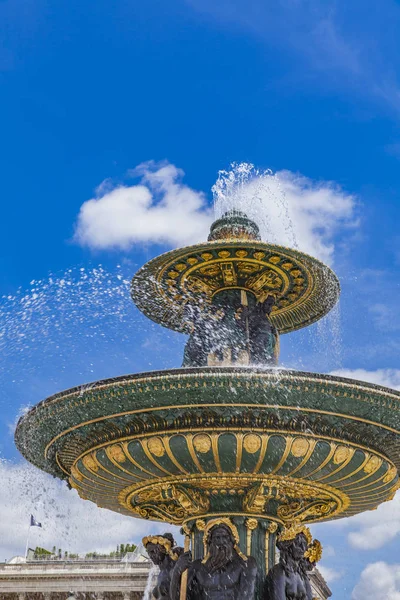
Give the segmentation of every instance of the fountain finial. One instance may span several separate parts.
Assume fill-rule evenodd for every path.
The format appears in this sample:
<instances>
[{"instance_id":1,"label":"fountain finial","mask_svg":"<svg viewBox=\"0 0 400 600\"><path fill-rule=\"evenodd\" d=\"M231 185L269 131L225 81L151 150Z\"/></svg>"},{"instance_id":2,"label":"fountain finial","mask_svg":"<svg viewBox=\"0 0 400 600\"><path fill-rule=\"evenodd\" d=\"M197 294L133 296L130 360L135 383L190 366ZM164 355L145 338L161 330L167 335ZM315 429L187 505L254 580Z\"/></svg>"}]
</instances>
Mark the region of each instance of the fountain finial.
<instances>
[{"instance_id":1,"label":"fountain finial","mask_svg":"<svg viewBox=\"0 0 400 600\"><path fill-rule=\"evenodd\" d=\"M261 241L261 238L259 228L256 223L249 218L244 212L234 209L232 209L224 213L221 218L217 219L211 226L208 241L225 240L237 239L246 240L252 240Z\"/></svg>"}]
</instances>

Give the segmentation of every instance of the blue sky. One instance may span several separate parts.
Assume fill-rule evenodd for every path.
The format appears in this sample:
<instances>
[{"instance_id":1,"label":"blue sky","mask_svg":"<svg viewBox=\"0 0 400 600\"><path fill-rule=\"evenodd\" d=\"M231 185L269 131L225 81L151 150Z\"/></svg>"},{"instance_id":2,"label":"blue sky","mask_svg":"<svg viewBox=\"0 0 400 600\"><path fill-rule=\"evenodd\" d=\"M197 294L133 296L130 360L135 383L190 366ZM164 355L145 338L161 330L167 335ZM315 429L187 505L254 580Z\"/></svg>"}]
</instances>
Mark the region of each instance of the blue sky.
<instances>
[{"instance_id":1,"label":"blue sky","mask_svg":"<svg viewBox=\"0 0 400 600\"><path fill-rule=\"evenodd\" d=\"M340 2L286 0L268 3L258 0L197 0L92 2L33 0L0 0L0 132L2 216L0 223L0 345L2 352L0 406L1 450L3 475L17 493L26 477L10 432L21 408L65 387L126 372L179 366L184 339L145 321L130 303L127 281L143 262L169 248L203 237L211 216L211 189L220 171L241 160L280 174L298 244L332 263L343 284L340 309L323 324L283 339L282 362L287 366L327 372L336 371L399 387L400 322L398 316L400 256L400 82L400 5L392 0ZM329 569L335 598L383 600L400 593L400 566L395 564L400 547L399 499L366 519L320 528L319 535L329 549L323 564ZM132 201L135 212L142 192L150 203L129 232L107 219L117 202ZM0 527L5 556L18 551L19 542L4 523ZM45 517L53 514L44 493L33 495L25 485L27 497ZM29 504L14 510L0 494L0 504L22 527ZM79 518L79 503L71 493L62 493L64 512ZM279 219L265 196L265 209L277 241L287 242L274 221ZM86 506L87 519L107 519L115 528L116 518ZM364 536L379 538L387 530L386 542L367 550ZM142 533L143 524L123 522L133 539ZM164 206L161 231L154 226L154 208ZM52 481L38 479L50 495L62 494ZM77 525L69 543L85 550ZM178 214L184 214L184 227L169 235ZM380 575L387 586L378 592L370 586ZM84 212L93 198L94 213ZM102 545L94 533L89 543Z\"/></svg>"}]
</instances>

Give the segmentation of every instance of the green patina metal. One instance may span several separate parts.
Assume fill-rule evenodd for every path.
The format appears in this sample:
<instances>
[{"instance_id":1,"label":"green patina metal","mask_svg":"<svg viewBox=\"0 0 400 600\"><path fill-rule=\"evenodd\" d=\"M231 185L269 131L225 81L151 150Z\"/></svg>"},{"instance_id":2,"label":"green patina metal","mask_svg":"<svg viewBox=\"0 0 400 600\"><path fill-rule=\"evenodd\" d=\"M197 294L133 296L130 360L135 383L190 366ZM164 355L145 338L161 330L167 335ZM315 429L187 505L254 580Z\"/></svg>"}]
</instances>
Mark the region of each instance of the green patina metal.
<instances>
[{"instance_id":1,"label":"green patina metal","mask_svg":"<svg viewBox=\"0 0 400 600\"><path fill-rule=\"evenodd\" d=\"M400 392L357 381L327 375L244 365L249 344L248 330L242 327L240 302L250 311L258 309L267 297L273 298L273 311L265 317L280 334L302 327L322 317L337 301L340 289L335 274L319 262L299 252L260 242L257 226L237 212L214 223L208 243L167 253L142 267L132 282L133 299L146 315L163 325L182 331L194 331L185 316L191 306L200 308L218 333L220 313L224 312L226 347L241 345L244 357L237 353L203 354L209 366L128 375L68 390L44 400L19 420L15 437L17 447L30 462L55 476L68 480L83 498L120 513L183 525L196 557L203 556L203 527L212 519L229 517L239 532L241 552L254 554L263 575L274 565L276 533L294 521L306 523L341 518L372 509L392 497L399 486L400 451Z\"/></svg>"}]
</instances>

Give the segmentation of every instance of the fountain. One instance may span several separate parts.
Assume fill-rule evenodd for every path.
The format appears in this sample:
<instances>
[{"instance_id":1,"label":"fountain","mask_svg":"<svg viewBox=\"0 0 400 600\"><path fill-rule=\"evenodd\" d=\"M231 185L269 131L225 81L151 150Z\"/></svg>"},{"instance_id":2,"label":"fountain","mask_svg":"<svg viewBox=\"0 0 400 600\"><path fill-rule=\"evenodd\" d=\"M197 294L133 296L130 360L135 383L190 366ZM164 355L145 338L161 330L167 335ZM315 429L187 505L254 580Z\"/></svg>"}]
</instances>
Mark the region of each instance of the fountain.
<instances>
[{"instance_id":1,"label":"fountain","mask_svg":"<svg viewBox=\"0 0 400 600\"><path fill-rule=\"evenodd\" d=\"M319 550L312 553L307 524L356 515L392 498L399 486L399 392L366 383L331 376L277 368L280 335L305 327L324 317L337 302L340 290L336 275L321 262L297 250L262 242L257 225L241 212L231 209L213 223L208 242L168 252L146 263L132 279L132 299L148 318L166 327L188 334L182 368L123 376L68 390L42 401L19 420L15 437L18 449L33 465L67 481L83 499L125 515L180 525L195 562L206 555L213 530L228 528L243 574L246 557L254 556L258 572L256 595L262 598L265 576L275 567L277 538L285 553L296 538L306 556L319 556Z\"/></svg>"}]
</instances>

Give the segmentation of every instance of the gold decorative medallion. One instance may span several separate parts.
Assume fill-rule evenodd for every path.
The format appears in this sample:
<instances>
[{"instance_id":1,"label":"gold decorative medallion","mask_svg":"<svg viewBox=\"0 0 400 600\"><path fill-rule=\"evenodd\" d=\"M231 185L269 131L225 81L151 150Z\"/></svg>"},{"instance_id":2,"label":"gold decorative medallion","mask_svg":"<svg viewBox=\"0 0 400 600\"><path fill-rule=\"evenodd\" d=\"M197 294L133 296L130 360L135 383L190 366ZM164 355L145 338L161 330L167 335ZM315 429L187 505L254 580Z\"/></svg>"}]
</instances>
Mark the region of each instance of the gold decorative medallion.
<instances>
[{"instance_id":1,"label":"gold decorative medallion","mask_svg":"<svg viewBox=\"0 0 400 600\"><path fill-rule=\"evenodd\" d=\"M247 434L244 438L243 444L244 448L248 453L253 454L257 452L260 449L261 445L261 439L259 435L253 434Z\"/></svg>"},{"instance_id":2,"label":"gold decorative medallion","mask_svg":"<svg viewBox=\"0 0 400 600\"><path fill-rule=\"evenodd\" d=\"M295 438L295 439L292 444L291 451L294 457L299 458L305 456L309 449L309 442L307 439L303 438Z\"/></svg>"},{"instance_id":3,"label":"gold decorative medallion","mask_svg":"<svg viewBox=\"0 0 400 600\"><path fill-rule=\"evenodd\" d=\"M93 457L89 454L85 456L82 461L84 466L88 469L92 471L97 472L98 470L98 465Z\"/></svg>"},{"instance_id":4,"label":"gold decorative medallion","mask_svg":"<svg viewBox=\"0 0 400 600\"><path fill-rule=\"evenodd\" d=\"M397 470L395 466L393 466L389 468L383 480L384 483L386 484L391 482L392 481L393 481L397 474Z\"/></svg>"},{"instance_id":5,"label":"gold decorative medallion","mask_svg":"<svg viewBox=\"0 0 400 600\"><path fill-rule=\"evenodd\" d=\"M163 442L161 438L157 437L153 437L148 440L147 445L149 450L153 455L157 457L161 457L165 455L165 450Z\"/></svg>"},{"instance_id":6,"label":"gold decorative medallion","mask_svg":"<svg viewBox=\"0 0 400 600\"><path fill-rule=\"evenodd\" d=\"M381 467L382 463L382 459L376 456L371 456L368 461L365 465L363 469L365 473L370 474L374 473Z\"/></svg>"},{"instance_id":7,"label":"gold decorative medallion","mask_svg":"<svg viewBox=\"0 0 400 600\"><path fill-rule=\"evenodd\" d=\"M350 454L350 448L343 446L339 446L336 450L334 454L333 460L334 464L338 465L343 463L344 462L349 458Z\"/></svg>"},{"instance_id":8,"label":"gold decorative medallion","mask_svg":"<svg viewBox=\"0 0 400 600\"><path fill-rule=\"evenodd\" d=\"M193 445L196 451L200 453L204 454L210 451L212 443L210 438L208 435L202 434L197 434L193 439Z\"/></svg>"},{"instance_id":9,"label":"gold decorative medallion","mask_svg":"<svg viewBox=\"0 0 400 600\"><path fill-rule=\"evenodd\" d=\"M106 451L109 457L119 463L122 463L126 461L126 457L124 452L122 448L119 444L115 444L111 446L106 450Z\"/></svg>"}]
</instances>

